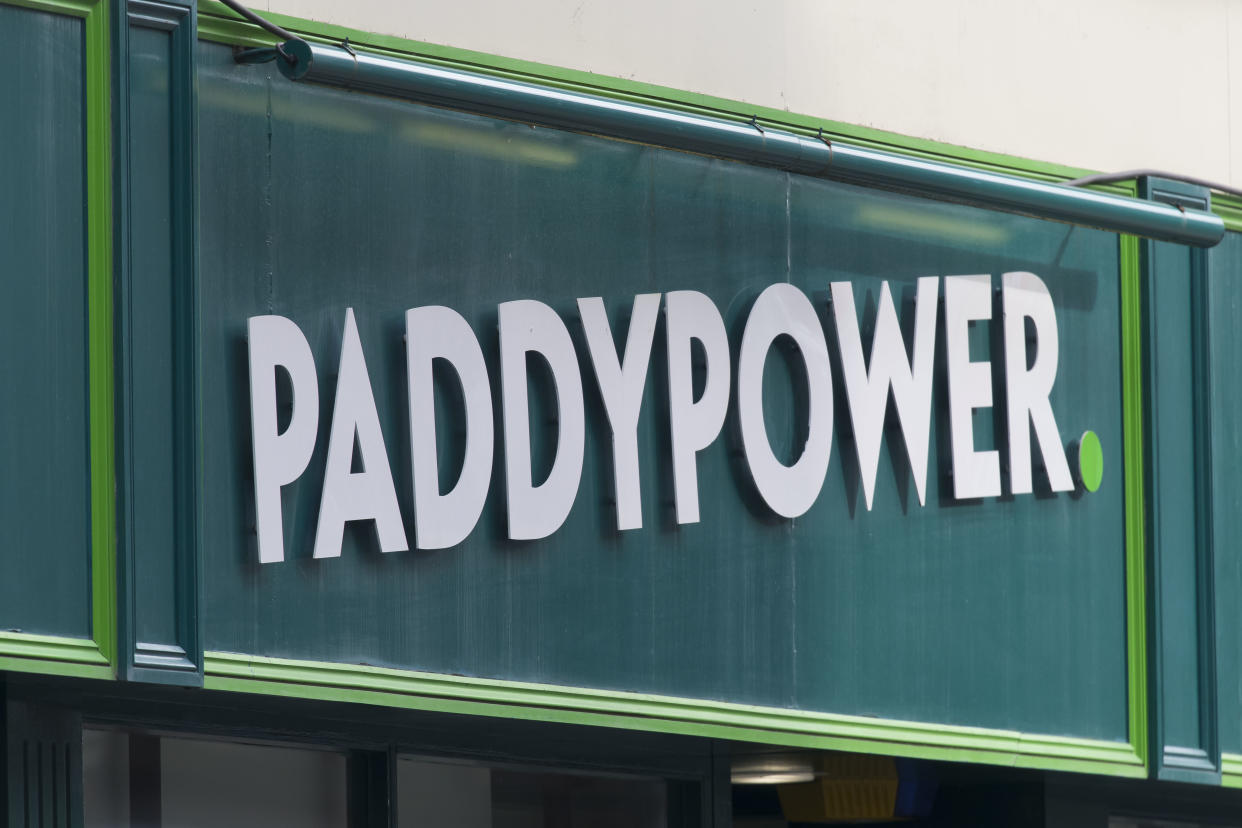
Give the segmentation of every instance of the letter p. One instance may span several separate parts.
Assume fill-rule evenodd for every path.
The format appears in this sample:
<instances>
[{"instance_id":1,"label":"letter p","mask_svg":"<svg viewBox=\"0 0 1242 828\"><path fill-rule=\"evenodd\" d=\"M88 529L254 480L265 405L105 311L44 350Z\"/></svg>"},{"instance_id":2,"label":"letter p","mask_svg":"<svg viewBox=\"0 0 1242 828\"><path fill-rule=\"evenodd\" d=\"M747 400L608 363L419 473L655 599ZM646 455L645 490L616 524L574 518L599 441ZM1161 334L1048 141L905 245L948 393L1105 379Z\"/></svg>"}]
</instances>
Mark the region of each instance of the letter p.
<instances>
[{"instance_id":1,"label":"letter p","mask_svg":"<svg viewBox=\"0 0 1242 828\"><path fill-rule=\"evenodd\" d=\"M260 563L284 561L283 527L281 487L295 481L307 468L316 443L319 402L317 378L312 354L304 336L296 324L280 315L252 316L248 321L248 332L256 526ZM276 366L281 366L288 372L292 388L293 410L288 426L282 434L278 430L276 387Z\"/></svg>"}]
</instances>

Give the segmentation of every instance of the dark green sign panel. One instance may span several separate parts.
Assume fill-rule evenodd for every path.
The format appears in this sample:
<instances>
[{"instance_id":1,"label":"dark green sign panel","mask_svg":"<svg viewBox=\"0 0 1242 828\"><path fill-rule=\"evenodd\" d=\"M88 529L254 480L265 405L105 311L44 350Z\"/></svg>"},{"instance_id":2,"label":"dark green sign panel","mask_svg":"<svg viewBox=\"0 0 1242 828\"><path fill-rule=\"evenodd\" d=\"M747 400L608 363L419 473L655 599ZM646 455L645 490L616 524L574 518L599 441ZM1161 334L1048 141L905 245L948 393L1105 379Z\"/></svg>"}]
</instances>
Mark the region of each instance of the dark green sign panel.
<instances>
[{"instance_id":1,"label":"dark green sign panel","mask_svg":"<svg viewBox=\"0 0 1242 828\"><path fill-rule=\"evenodd\" d=\"M87 259L84 24L80 19L0 5L0 31L6 48L0 50L0 110L6 114L0 137L0 347L5 355L0 364L0 519L6 528L0 556L0 629L89 639L91 635L91 504L89 443Z\"/></svg>"},{"instance_id":2,"label":"dark green sign panel","mask_svg":"<svg viewBox=\"0 0 1242 828\"><path fill-rule=\"evenodd\" d=\"M1116 235L807 178L730 162L285 81L267 68L235 67L228 48L200 46L201 208L201 349L204 435L203 621L205 650L349 663L1120 741L1128 739L1119 253ZM1035 273L1052 294L1060 360L1050 399L1063 447L1088 430L1097 434L1103 473L1097 491L1051 492L1033 436L1034 493L959 500L954 497L943 302L937 324L926 505L920 505L891 403L871 510L866 507L829 296L833 282L851 283L868 352L883 282L888 281L906 343L912 342L917 278L986 275L998 290L1004 273ZM699 290L722 314L735 366L750 310L764 288L785 281L799 288L817 309L831 356L835 417L827 479L810 510L793 520L776 517L757 492L742 448L735 400L719 437L696 457L701 522L677 524L671 471L664 322L656 330L639 423L642 528L617 531L609 424L589 362L576 299L601 296L621 346L635 294ZM447 305L469 321L488 365L496 414L494 471L483 517L465 542L447 549L381 553L372 523L349 523L340 557L312 559L346 310L353 309L408 538L413 538L404 312L424 305ZM570 329L585 392L586 446L580 485L568 520L549 537L528 543L508 540L500 403L498 305L520 298L549 304ZM283 490L285 560L260 565L256 543L246 320L269 313L291 319L309 342L318 372L320 434L308 470ZM778 459L794 462L806 433L806 386L797 352L775 347L761 382L767 433ZM993 290L992 319L969 327L970 360L990 363L994 405L973 415L975 451L1000 450L1002 480L1008 489L1001 295ZM531 437L535 480L551 466L557 449L556 398L537 365L531 371ZM442 488L451 488L464 451L459 395L446 374L437 400Z\"/></svg>"},{"instance_id":3,"label":"dark green sign panel","mask_svg":"<svg viewBox=\"0 0 1242 828\"><path fill-rule=\"evenodd\" d=\"M1215 621L1220 745L1222 752L1242 755L1242 612L1242 514L1237 507L1237 493L1242 482L1242 433L1237 426L1237 413L1242 391L1242 341L1237 318L1242 311L1237 294L1238 278L1242 273L1242 234L1229 232L1223 242L1209 253L1209 323L1211 335L1210 357L1212 368L1210 401L1212 438L1213 539L1216 617Z\"/></svg>"}]
</instances>

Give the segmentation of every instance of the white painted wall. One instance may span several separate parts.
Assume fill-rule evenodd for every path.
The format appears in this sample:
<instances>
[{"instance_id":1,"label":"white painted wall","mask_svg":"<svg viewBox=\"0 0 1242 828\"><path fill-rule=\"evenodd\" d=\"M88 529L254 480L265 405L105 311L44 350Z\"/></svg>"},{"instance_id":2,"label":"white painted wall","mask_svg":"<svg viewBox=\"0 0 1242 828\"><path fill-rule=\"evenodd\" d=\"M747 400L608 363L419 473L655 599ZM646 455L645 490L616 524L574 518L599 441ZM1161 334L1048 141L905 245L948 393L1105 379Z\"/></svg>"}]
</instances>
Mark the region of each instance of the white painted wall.
<instances>
[{"instance_id":1,"label":"white painted wall","mask_svg":"<svg viewBox=\"0 0 1242 828\"><path fill-rule=\"evenodd\" d=\"M1102 171L1144 166L1201 176L1242 187L1242 0L1043 0L1034 4L988 0L647 0L353 0L265 0L270 10L370 31L642 81L940 141ZM1159 110L1162 124L1149 120Z\"/></svg>"}]
</instances>

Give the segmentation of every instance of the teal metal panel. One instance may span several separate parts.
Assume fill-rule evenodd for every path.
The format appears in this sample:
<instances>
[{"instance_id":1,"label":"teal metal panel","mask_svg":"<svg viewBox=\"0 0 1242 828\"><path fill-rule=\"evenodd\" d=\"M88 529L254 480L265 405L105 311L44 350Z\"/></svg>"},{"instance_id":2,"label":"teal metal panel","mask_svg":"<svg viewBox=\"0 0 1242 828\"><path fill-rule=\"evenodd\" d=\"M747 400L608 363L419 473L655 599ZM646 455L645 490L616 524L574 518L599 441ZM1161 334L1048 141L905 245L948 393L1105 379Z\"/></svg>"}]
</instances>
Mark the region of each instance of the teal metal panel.
<instances>
[{"instance_id":1,"label":"teal metal panel","mask_svg":"<svg viewBox=\"0 0 1242 828\"><path fill-rule=\"evenodd\" d=\"M7 113L0 127L0 354L0 455L5 471L0 476L0 522L5 528L0 565L0 628L87 638L91 637L87 326L84 29L80 19L0 5L0 111Z\"/></svg>"},{"instance_id":2,"label":"teal metal panel","mask_svg":"<svg viewBox=\"0 0 1242 828\"><path fill-rule=\"evenodd\" d=\"M142 362L133 370L129 396L133 420L132 466L135 473L132 496L135 509L141 510L131 523L143 584L141 605L136 608L135 635L141 641L176 641L176 583L175 579L176 517L176 413L168 401L173 383L173 330L176 320L173 296L171 219L171 102L168 87L171 45L167 32L133 25L130 34L130 117L138 128L131 131L131 148L130 187L131 224L137 237L131 245L132 295L129 305L132 354Z\"/></svg>"},{"instance_id":3,"label":"teal metal panel","mask_svg":"<svg viewBox=\"0 0 1242 828\"><path fill-rule=\"evenodd\" d=\"M1211 444L1208 284L1207 253L1165 243L1144 242L1141 249L1143 280L1145 434L1147 459L1149 702L1154 771L1159 778L1210 783L1219 781L1220 753L1217 735L1211 510L1212 449ZM1206 190L1160 179L1141 179L1140 192L1144 197L1203 210L1209 204Z\"/></svg>"},{"instance_id":4,"label":"teal metal panel","mask_svg":"<svg viewBox=\"0 0 1242 828\"><path fill-rule=\"evenodd\" d=\"M1056 303L1061 355L1051 403L1064 441L1092 428L1101 435L1109 483L1093 495L1052 495L1037 481L1035 493L978 502L954 501L944 365L940 362L935 383L927 506L921 507L908 473L893 409L889 409L872 513L865 510L851 435L839 433L825 490L815 525L799 518L795 528L819 539L818 549L797 559L795 601L800 697L826 685L852 711L895 718L915 710L924 721L962 721L960 710L987 711L993 725L1115 738L1124 733L1125 641L1121 528L1123 519L1118 257L1117 238L1097 231L897 198L884 193L795 178L791 206L791 273L812 297L832 280L852 281L867 343L882 280L888 279L910 341L915 278L924 275L1032 271L1047 281ZM999 448L1005 478L1007 437L1002 396L994 409L974 413L976 449ZM1004 374L995 330L976 323L972 332L972 359L992 358L994 375ZM838 364L833 363L839 406L845 411ZM936 348L944 348L943 319ZM998 296L992 319L1002 318Z\"/></svg>"},{"instance_id":5,"label":"teal metal panel","mask_svg":"<svg viewBox=\"0 0 1242 828\"><path fill-rule=\"evenodd\" d=\"M120 301L117 327L119 468L119 628L126 678L181 684L201 684L202 672L198 625L198 413L195 371L196 192L194 56L195 20L191 7L135 0L117 10L117 180L116 224L121 241L116 250Z\"/></svg>"},{"instance_id":6,"label":"teal metal panel","mask_svg":"<svg viewBox=\"0 0 1242 828\"><path fill-rule=\"evenodd\" d=\"M227 48L200 46L203 277L200 286L204 467L204 632L206 649L369 664L1126 741L1127 737L1118 239L1110 233L883 192L695 155L508 122L322 87L290 85L267 67L236 67ZM403 324L406 307L445 303L468 318L495 372L497 303L525 297L548 302L576 329L576 297L603 295L619 336L635 293L694 288L712 296L736 344L754 296L771 282L793 281L826 313L829 282L852 280L868 342L880 280L889 279L903 304L919 276L1031 270L1045 279L1057 304L1061 367L1052 402L1064 442L1090 428L1100 435L1107 467L1104 487L1091 495L1040 493L965 504L950 500L944 418L936 413L927 507L919 507L904 462L885 452L870 513L861 500L838 365L836 434L827 481L815 507L795 521L777 520L756 502L732 417L718 440L699 456L702 523L675 526L669 477L663 332L657 332L639 428L644 528L615 532L607 422L584 364L589 444L576 504L563 528L542 542L506 541L502 464L497 462L484 518L466 543L445 551L380 554L369 525L349 525L340 559L310 559L345 307L355 310L400 501L410 503ZM315 355L321 385L321 437L304 478L284 491L287 561L261 567L254 547L245 318L266 312L286 315L302 327ZM781 359L772 359L763 382L770 437L779 454L797 446L796 383ZM978 448L1001 447L999 420L978 414ZM978 325L974 359L1002 356L987 327ZM550 420L548 391L536 379L531 422ZM536 465L550 463L552 430L535 428ZM459 434L442 445L442 468L462 451ZM443 403L441 424L459 415Z\"/></svg>"},{"instance_id":7,"label":"teal metal panel","mask_svg":"<svg viewBox=\"0 0 1242 828\"><path fill-rule=\"evenodd\" d=\"M1242 404L1242 298L1236 288L1242 273L1242 234L1230 232L1220 246L1209 255L1209 302L1211 346L1213 514L1215 566L1217 679L1220 744L1222 752L1242 755L1242 510L1238 509L1237 494L1242 488L1242 430L1237 427L1237 414Z\"/></svg>"}]
</instances>

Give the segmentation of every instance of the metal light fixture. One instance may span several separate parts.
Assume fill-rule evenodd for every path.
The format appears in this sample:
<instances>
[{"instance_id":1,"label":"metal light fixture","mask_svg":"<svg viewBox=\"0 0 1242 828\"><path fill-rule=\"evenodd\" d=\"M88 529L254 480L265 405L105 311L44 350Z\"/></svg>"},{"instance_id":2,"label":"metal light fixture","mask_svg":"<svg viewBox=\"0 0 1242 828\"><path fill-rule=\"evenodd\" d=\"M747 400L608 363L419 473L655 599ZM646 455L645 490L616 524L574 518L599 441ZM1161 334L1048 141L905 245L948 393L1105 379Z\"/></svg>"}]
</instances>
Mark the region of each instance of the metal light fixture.
<instances>
[{"instance_id":1,"label":"metal light fixture","mask_svg":"<svg viewBox=\"0 0 1242 828\"><path fill-rule=\"evenodd\" d=\"M804 754L761 754L757 755L734 757L731 769L731 782L736 785L772 785L811 782L816 776L812 755Z\"/></svg>"},{"instance_id":2,"label":"metal light fixture","mask_svg":"<svg viewBox=\"0 0 1242 828\"><path fill-rule=\"evenodd\" d=\"M236 54L237 61L247 63L275 60L282 74L292 80L359 90L539 125L588 133L747 162L803 174L914 194L920 196L1203 247L1215 246L1225 235L1223 219L1209 212L1007 175L834 142L822 133L800 134L770 125L700 115L465 71L449 67L358 52L346 42L338 46L321 45L293 37L271 49L245 49Z\"/></svg>"}]
</instances>

